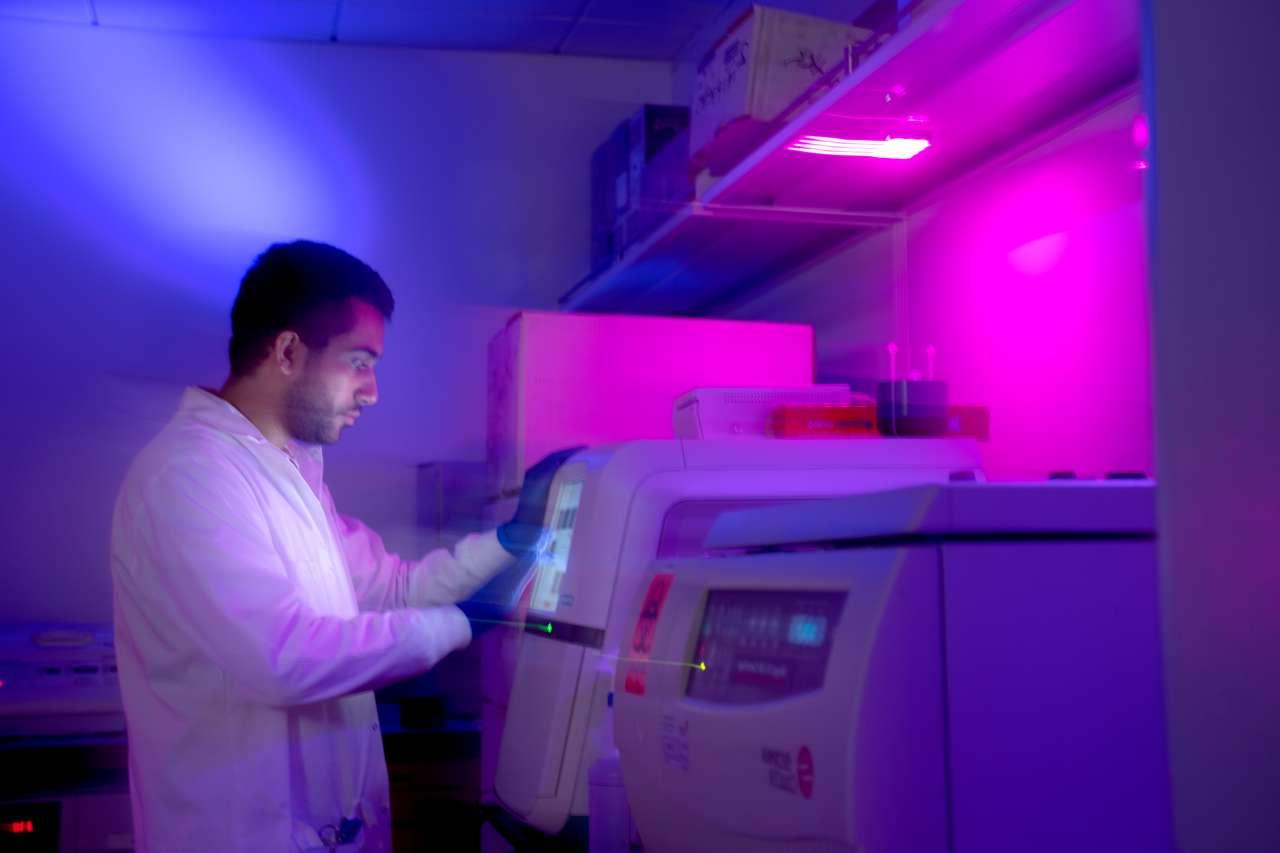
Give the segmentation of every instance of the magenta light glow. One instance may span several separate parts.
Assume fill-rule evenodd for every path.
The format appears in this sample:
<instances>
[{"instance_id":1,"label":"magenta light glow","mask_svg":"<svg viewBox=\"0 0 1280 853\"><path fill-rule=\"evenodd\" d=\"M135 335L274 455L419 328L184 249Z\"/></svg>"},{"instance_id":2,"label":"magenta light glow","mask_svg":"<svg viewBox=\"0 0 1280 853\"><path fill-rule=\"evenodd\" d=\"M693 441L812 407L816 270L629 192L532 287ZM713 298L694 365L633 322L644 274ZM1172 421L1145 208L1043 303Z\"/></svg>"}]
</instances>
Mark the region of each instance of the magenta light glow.
<instances>
[{"instance_id":1,"label":"magenta light glow","mask_svg":"<svg viewBox=\"0 0 1280 853\"><path fill-rule=\"evenodd\" d=\"M802 138L791 145L788 150L801 152L834 156L848 156L903 160L912 158L930 146L930 141L920 138L907 138L857 139L810 135Z\"/></svg>"},{"instance_id":2,"label":"magenta light glow","mask_svg":"<svg viewBox=\"0 0 1280 853\"><path fill-rule=\"evenodd\" d=\"M938 377L947 380L952 401L978 401L990 409L991 439L983 448L985 475L994 480L1042 479L1049 470L1073 470L1086 477L1122 470L1153 470L1150 332L1142 172L1130 168L1135 156L1129 127L1141 104L1134 94L1088 117L1069 131L1003 167L951 184L935 203L913 215L909 242L911 331L917 352L925 342L936 345Z\"/></svg>"}]
</instances>

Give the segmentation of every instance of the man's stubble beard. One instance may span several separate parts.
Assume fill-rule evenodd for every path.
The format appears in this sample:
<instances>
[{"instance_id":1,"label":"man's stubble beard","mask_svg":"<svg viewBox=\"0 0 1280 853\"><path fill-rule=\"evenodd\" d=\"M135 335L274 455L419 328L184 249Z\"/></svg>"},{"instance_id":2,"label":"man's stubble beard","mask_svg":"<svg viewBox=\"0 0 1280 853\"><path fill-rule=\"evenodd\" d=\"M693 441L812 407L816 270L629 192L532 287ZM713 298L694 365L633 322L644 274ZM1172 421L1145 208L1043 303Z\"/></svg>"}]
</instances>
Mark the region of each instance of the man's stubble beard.
<instances>
[{"instance_id":1,"label":"man's stubble beard","mask_svg":"<svg viewBox=\"0 0 1280 853\"><path fill-rule=\"evenodd\" d=\"M306 444L335 444L339 437L340 427L335 420L338 413L331 408L326 397L318 391L317 384L305 375L287 393L285 411L286 427L293 438Z\"/></svg>"}]
</instances>

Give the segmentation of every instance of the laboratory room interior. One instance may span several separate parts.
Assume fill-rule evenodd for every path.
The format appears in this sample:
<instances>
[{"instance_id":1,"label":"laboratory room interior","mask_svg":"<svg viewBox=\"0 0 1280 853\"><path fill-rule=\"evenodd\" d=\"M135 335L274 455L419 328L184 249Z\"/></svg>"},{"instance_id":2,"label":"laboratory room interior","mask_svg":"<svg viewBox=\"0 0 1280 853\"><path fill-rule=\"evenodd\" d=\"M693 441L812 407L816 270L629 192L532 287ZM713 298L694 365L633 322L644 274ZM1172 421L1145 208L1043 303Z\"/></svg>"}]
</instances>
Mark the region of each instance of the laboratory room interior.
<instances>
[{"instance_id":1,"label":"laboratory room interior","mask_svg":"<svg viewBox=\"0 0 1280 853\"><path fill-rule=\"evenodd\" d=\"M1244 0L0 0L0 313L8 406L0 433L0 853L237 850L944 853L1280 851L1280 370L1275 262L1280 4Z\"/></svg>"}]
</instances>

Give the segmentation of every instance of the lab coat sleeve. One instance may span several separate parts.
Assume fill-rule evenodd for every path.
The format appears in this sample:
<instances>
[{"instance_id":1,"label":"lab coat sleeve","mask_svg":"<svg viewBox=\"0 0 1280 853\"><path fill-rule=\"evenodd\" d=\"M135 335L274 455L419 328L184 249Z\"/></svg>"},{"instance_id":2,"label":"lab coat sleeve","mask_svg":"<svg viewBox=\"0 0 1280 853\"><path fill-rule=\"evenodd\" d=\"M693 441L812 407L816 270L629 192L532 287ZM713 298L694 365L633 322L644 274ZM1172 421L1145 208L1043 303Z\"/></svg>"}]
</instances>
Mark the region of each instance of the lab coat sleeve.
<instances>
[{"instance_id":1,"label":"lab coat sleeve","mask_svg":"<svg viewBox=\"0 0 1280 853\"><path fill-rule=\"evenodd\" d=\"M337 520L338 532L361 610L383 610L406 607L422 608L455 603L465 599L514 562L514 558L500 545L495 532L467 535L450 549L441 548L431 551L417 561L407 561L388 551L379 535L358 520L337 513L326 487L325 494L327 509Z\"/></svg>"},{"instance_id":2,"label":"lab coat sleeve","mask_svg":"<svg viewBox=\"0 0 1280 853\"><path fill-rule=\"evenodd\" d=\"M408 599L412 606L426 607L465 600L500 573L515 564L515 558L501 546L494 530L483 534L468 535L454 545L452 551L441 548L430 552L412 565L409 572Z\"/></svg>"},{"instance_id":3,"label":"lab coat sleeve","mask_svg":"<svg viewBox=\"0 0 1280 853\"><path fill-rule=\"evenodd\" d=\"M230 689L242 692L245 699L279 707L321 701L379 686L427 670L450 652L470 643L470 625L459 609L451 606L364 613L348 617L320 614L307 605L274 545L269 522L239 471L189 460L165 467L140 485L123 522L135 532L138 552L148 559L132 561L133 588L147 606L169 609L185 627L195 645L224 671Z\"/></svg>"}]
</instances>

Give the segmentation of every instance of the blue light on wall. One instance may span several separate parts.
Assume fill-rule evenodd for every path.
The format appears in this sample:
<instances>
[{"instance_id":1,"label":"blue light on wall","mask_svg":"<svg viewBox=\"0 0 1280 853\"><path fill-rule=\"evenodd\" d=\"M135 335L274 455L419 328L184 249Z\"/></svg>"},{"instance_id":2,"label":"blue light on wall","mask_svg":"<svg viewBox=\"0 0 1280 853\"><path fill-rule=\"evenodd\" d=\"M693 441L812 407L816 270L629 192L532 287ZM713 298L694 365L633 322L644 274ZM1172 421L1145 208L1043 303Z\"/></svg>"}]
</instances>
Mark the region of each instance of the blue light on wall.
<instances>
[{"instance_id":1,"label":"blue light on wall","mask_svg":"<svg viewBox=\"0 0 1280 853\"><path fill-rule=\"evenodd\" d=\"M0 137L0 173L34 205L52 209L53 215L82 222L87 239L112 243L114 251L131 256L168 255L185 263L233 256L243 264L272 240L302 236L351 242L367 229L361 162L315 101L318 95L294 79L278 45L42 25L0 25L0 111L7 129Z\"/></svg>"}]
</instances>

